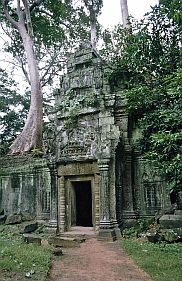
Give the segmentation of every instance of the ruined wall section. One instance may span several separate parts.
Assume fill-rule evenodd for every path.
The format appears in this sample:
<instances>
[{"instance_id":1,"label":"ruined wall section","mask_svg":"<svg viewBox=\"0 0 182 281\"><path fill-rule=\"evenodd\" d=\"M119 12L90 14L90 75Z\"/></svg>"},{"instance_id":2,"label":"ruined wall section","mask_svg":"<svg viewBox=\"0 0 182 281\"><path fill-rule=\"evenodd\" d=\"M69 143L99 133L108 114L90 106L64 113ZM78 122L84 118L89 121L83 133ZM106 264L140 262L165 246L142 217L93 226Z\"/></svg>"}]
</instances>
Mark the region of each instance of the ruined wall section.
<instances>
[{"instance_id":1,"label":"ruined wall section","mask_svg":"<svg viewBox=\"0 0 182 281\"><path fill-rule=\"evenodd\" d=\"M57 162L70 161L84 161L100 159L104 155L110 158L113 148L113 140L117 140L119 137L119 132L118 128L115 124L114 115L114 111L115 95L111 93L109 83L105 77L106 67L97 53L89 46L88 47L83 46L76 51L73 56L69 58L68 65L68 73L62 77L60 91L55 95L56 101L56 121L55 119L57 135L56 146L57 151L56 152Z\"/></svg>"},{"instance_id":2,"label":"ruined wall section","mask_svg":"<svg viewBox=\"0 0 182 281\"><path fill-rule=\"evenodd\" d=\"M7 156L0 159L1 164L0 169L0 210L4 210L5 214L22 213L28 213L34 216L39 220L44 220L49 218L50 208L50 193L51 183L50 172L45 159L40 159L29 156Z\"/></svg>"},{"instance_id":3,"label":"ruined wall section","mask_svg":"<svg viewBox=\"0 0 182 281\"><path fill-rule=\"evenodd\" d=\"M127 108L127 98L121 84L120 87L114 87L116 99L115 108L115 117L116 123L119 127L120 131L120 141L117 148L116 155L116 186L117 208L117 217L118 221L131 221L136 218L141 218L153 216L159 211L169 206L170 204L169 195L166 189L166 184L164 180L160 175L160 172L148 161L143 159L136 147L135 142L140 136L140 131L135 127L135 123L129 114Z\"/></svg>"}]
</instances>

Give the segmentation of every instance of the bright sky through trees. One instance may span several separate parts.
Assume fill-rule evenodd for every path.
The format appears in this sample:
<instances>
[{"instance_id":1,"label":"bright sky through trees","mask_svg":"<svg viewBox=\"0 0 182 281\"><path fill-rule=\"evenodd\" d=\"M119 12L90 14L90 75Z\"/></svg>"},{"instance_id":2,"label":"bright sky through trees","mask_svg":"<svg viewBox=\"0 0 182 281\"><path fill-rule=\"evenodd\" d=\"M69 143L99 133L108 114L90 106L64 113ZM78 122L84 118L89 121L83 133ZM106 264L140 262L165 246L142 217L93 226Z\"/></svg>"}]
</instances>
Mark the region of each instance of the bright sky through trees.
<instances>
[{"instance_id":1,"label":"bright sky through trees","mask_svg":"<svg viewBox=\"0 0 182 281\"><path fill-rule=\"evenodd\" d=\"M103 0L104 5L102 10L102 14L99 18L100 23L106 27L112 26L117 24L120 23L121 23L121 17L120 0ZM150 11L150 6L155 6L153 5L158 4L159 0L128 0L128 4L129 14L138 19L142 18L142 17L146 12Z\"/></svg>"},{"instance_id":2,"label":"bright sky through trees","mask_svg":"<svg viewBox=\"0 0 182 281\"><path fill-rule=\"evenodd\" d=\"M120 4L120 0L103 0L103 4L102 13L100 17L99 15L99 21L105 28L116 25L122 21L121 14ZM137 19L141 19L143 15L150 10L150 6L155 6L153 5L158 4L159 0L128 0L128 3L129 13ZM0 63L6 68L7 72L11 65L12 67L11 63L4 63L4 60L9 61L11 61L10 56L5 54L1 49L1 45L3 44L3 40L1 37L1 32L0 35ZM17 81L21 81L22 84L24 77L22 77L22 73L18 69L14 74Z\"/></svg>"}]
</instances>

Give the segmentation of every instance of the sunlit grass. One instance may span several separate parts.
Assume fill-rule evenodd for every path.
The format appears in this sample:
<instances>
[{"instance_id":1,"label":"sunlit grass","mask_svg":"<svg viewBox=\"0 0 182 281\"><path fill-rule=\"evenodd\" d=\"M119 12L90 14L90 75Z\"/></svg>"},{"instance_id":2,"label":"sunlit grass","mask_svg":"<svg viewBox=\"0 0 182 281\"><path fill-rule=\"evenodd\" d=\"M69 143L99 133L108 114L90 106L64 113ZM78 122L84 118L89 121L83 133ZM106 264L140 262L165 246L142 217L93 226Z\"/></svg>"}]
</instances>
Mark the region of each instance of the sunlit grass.
<instances>
[{"instance_id":1,"label":"sunlit grass","mask_svg":"<svg viewBox=\"0 0 182 281\"><path fill-rule=\"evenodd\" d=\"M121 242L122 247L127 253L130 256L134 259L139 267L143 269L151 276L153 280L158 281L182 281L182 244L180 243L168 244L164 243L156 244L150 243L145 241L145 242L139 240L123 239Z\"/></svg>"},{"instance_id":2,"label":"sunlit grass","mask_svg":"<svg viewBox=\"0 0 182 281\"><path fill-rule=\"evenodd\" d=\"M44 280L49 270L50 263L51 259L51 249L47 247L35 245L36 244L28 244L24 243L21 236L17 234L10 232L7 227L4 227L4 231L2 231L2 225L0 231L0 270L6 272L6 271L16 273L22 277L31 276L31 280L38 280L36 281Z\"/></svg>"}]
</instances>

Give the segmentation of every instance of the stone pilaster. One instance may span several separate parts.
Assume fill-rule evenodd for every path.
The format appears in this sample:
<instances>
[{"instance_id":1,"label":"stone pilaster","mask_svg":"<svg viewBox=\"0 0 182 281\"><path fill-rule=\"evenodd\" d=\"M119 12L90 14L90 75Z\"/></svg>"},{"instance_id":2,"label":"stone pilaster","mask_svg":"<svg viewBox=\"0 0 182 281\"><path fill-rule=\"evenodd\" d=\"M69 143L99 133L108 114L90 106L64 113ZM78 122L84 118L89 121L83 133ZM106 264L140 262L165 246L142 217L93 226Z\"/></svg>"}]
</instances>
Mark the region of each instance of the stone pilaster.
<instances>
[{"instance_id":1,"label":"stone pilaster","mask_svg":"<svg viewBox=\"0 0 182 281\"><path fill-rule=\"evenodd\" d=\"M49 165L51 177L51 188L50 205L50 218L48 226L49 232L57 233L58 223L58 213L57 209L58 203L58 189L57 174L57 170L54 164L50 164L52 165Z\"/></svg>"},{"instance_id":2,"label":"stone pilaster","mask_svg":"<svg viewBox=\"0 0 182 281\"><path fill-rule=\"evenodd\" d=\"M58 203L59 209L59 213L58 217L59 215L58 221L59 219L59 230L60 232L64 232L66 230L65 227L65 214L66 216L65 211L66 206L65 197L65 183L64 176L60 176L58 179L58 191L59 205Z\"/></svg>"},{"instance_id":3,"label":"stone pilaster","mask_svg":"<svg viewBox=\"0 0 182 281\"><path fill-rule=\"evenodd\" d=\"M116 213L116 182L115 167L116 163L115 156L115 152L112 152L112 158L110 162L109 169L109 174L110 182L109 184L110 188L109 193L110 191L109 199L110 197L110 216L114 229L116 236L117 239L121 237L121 232L119 228ZM114 148L114 143L113 146Z\"/></svg>"},{"instance_id":4,"label":"stone pilaster","mask_svg":"<svg viewBox=\"0 0 182 281\"><path fill-rule=\"evenodd\" d=\"M97 174L95 174L94 186L95 196L95 231L98 232L100 223L100 187L99 189L100 185L100 176Z\"/></svg>"},{"instance_id":5,"label":"stone pilaster","mask_svg":"<svg viewBox=\"0 0 182 281\"><path fill-rule=\"evenodd\" d=\"M132 171L132 154L131 149L129 145L125 145L125 160L124 167L125 165L124 176L124 184L123 191L124 199L125 203L124 204L125 206L123 212L123 219L125 220L129 220L129 221L134 219L135 220L137 215L136 214L134 210L133 198L133 194Z\"/></svg>"},{"instance_id":6,"label":"stone pilaster","mask_svg":"<svg viewBox=\"0 0 182 281\"><path fill-rule=\"evenodd\" d=\"M35 174L35 184L37 189L36 200L37 205L36 208L36 218L39 224L40 223L45 223L43 214L42 201L42 189L41 178L41 174L39 170L37 170Z\"/></svg>"},{"instance_id":7,"label":"stone pilaster","mask_svg":"<svg viewBox=\"0 0 182 281\"><path fill-rule=\"evenodd\" d=\"M110 200L109 171L110 158L105 158L98 161L98 164L100 172L100 222L99 235L99 239L114 240L116 239L116 234L115 230L117 222L115 221L111 218L110 209Z\"/></svg>"}]
</instances>

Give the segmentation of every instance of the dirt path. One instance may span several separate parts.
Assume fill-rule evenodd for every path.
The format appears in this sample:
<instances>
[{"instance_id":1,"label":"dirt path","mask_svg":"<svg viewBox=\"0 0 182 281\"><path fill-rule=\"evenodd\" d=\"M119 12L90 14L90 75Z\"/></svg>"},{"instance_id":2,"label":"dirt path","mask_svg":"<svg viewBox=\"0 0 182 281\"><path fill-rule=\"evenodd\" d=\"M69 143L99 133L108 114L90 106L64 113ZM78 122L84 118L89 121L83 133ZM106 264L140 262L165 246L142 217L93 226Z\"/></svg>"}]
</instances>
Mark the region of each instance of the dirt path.
<instances>
[{"instance_id":1,"label":"dirt path","mask_svg":"<svg viewBox=\"0 0 182 281\"><path fill-rule=\"evenodd\" d=\"M137 267L134 263L122 250L116 242L111 243L99 241L93 237L80 245L82 246L79 248L64 249L64 255L61 257L55 257L53 261L52 268L50 274L49 281L120 281L152 281L150 277L143 271Z\"/></svg>"}]
</instances>

